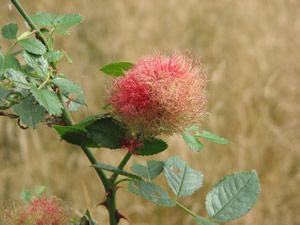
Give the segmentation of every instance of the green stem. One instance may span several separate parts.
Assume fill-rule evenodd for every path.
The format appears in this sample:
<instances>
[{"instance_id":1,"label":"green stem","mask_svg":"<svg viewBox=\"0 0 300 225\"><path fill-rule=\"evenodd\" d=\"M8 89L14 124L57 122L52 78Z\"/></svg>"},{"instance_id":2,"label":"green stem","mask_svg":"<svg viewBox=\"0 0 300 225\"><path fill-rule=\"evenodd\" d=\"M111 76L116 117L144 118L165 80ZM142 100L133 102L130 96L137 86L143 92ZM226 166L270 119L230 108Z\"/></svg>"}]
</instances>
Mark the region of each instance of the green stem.
<instances>
[{"instance_id":1,"label":"green stem","mask_svg":"<svg viewBox=\"0 0 300 225\"><path fill-rule=\"evenodd\" d=\"M66 125L70 126L74 125L74 122L67 108L62 99L62 95L60 91L59 90L58 94L60 101L61 99L61 103L63 106L63 118L66 123ZM104 172L101 168L95 168L96 171L104 186L106 191L108 191L110 188L110 184L106 174ZM81 148L89 160L92 164L97 164L98 162L93 154L89 149L89 148L82 146Z\"/></svg>"},{"instance_id":2,"label":"green stem","mask_svg":"<svg viewBox=\"0 0 300 225\"><path fill-rule=\"evenodd\" d=\"M121 179L115 182L114 185L115 186L117 186L119 183L127 181L131 181L133 179L131 178L123 178L125 179Z\"/></svg>"},{"instance_id":3,"label":"green stem","mask_svg":"<svg viewBox=\"0 0 300 225\"><path fill-rule=\"evenodd\" d=\"M37 32L38 36L41 38L46 46L47 49L50 50L50 48L47 41L45 37L42 33L37 27L29 16L23 8L18 1L19 0L11 0L12 3L20 13L28 24L32 30L38 31Z\"/></svg>"},{"instance_id":4,"label":"green stem","mask_svg":"<svg viewBox=\"0 0 300 225\"><path fill-rule=\"evenodd\" d=\"M13 43L7 51L6 54L7 56L11 50L17 45L18 41L17 41Z\"/></svg>"},{"instance_id":5,"label":"green stem","mask_svg":"<svg viewBox=\"0 0 300 225\"><path fill-rule=\"evenodd\" d=\"M46 80L36 89L40 89L44 87L48 82L51 76L51 72L48 72L48 74Z\"/></svg>"},{"instance_id":6,"label":"green stem","mask_svg":"<svg viewBox=\"0 0 300 225\"><path fill-rule=\"evenodd\" d=\"M194 217L198 216L192 212L188 209L179 203L177 201L176 204L177 206L185 211Z\"/></svg>"},{"instance_id":7,"label":"green stem","mask_svg":"<svg viewBox=\"0 0 300 225\"><path fill-rule=\"evenodd\" d=\"M120 163L118 167L118 169L123 169L126 164L129 160L131 158L132 154L128 151L124 158L123 159ZM114 183L118 175L118 172L115 172L111 175L110 179L112 183Z\"/></svg>"}]
</instances>

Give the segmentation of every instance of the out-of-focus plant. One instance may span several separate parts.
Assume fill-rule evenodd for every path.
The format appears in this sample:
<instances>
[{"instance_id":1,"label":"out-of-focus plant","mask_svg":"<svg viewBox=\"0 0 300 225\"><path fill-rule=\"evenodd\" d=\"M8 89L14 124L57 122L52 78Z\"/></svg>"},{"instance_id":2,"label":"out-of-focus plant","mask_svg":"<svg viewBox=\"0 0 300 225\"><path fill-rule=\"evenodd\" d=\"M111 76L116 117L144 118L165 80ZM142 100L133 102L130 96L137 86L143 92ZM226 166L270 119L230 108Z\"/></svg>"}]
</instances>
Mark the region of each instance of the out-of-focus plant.
<instances>
[{"instance_id":1,"label":"out-of-focus plant","mask_svg":"<svg viewBox=\"0 0 300 225\"><path fill-rule=\"evenodd\" d=\"M58 62L65 57L71 64L72 61L65 51L54 49L54 35L70 35L69 28L80 23L84 18L78 14L55 15L48 13L39 13L29 16L17 0L10 0L31 28L19 35L17 24L11 23L4 26L1 31L3 38L12 40L12 46L0 55L0 115L18 120L18 125L24 129L31 127L35 129L39 123L46 123L55 129L62 139L72 144L80 146L96 171L104 187L106 193L103 200L99 205L105 206L108 211L111 225L117 225L121 219L129 219L116 208L116 193L119 183L128 181L128 191L138 195L156 204L167 207L177 206L195 218L195 223L203 225L211 225L236 219L246 214L254 205L259 193L259 181L256 171L240 172L226 176L214 185L206 197L206 207L209 218L204 218L191 211L179 203L179 198L190 196L202 186L203 176L201 172L193 169L185 162L177 156L173 156L164 161L158 160L149 160L145 166L134 162L129 173L123 169L132 156L147 156L157 154L167 149L168 145L160 137L179 133L191 149L200 152L204 147L199 139L203 138L221 144L229 144L229 141L208 131L199 132L199 125L206 111L206 93L205 89L207 78L201 62L187 52L179 51L169 57L162 53L152 56L144 56L135 63L125 62L112 63L100 68L102 72L113 77L105 97L108 103L104 108L106 113L90 116L75 124L69 112L75 112L82 106L87 107L82 89L58 70ZM118 166L105 164L96 159L90 148L126 149L127 153ZM152 181L163 172L167 182L175 197L171 197L166 190ZM30 204L56 204L56 199L40 197L30 201ZM97 224L87 211L85 215L73 224ZM23 59L25 64L21 65L17 57ZM54 210L52 214L52 219L57 217ZM17 45L22 50L13 51ZM13 109L15 113L6 110ZM107 171L112 173L109 177Z\"/></svg>"}]
</instances>

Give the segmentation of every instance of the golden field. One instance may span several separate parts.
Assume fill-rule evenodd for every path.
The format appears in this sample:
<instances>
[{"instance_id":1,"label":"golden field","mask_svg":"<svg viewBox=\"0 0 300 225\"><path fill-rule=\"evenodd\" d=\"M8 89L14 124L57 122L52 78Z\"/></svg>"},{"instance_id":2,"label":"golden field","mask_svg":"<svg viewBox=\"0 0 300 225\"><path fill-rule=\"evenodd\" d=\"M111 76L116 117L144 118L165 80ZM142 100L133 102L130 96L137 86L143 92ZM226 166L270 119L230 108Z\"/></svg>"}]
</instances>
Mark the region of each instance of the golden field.
<instances>
[{"instance_id":1,"label":"golden field","mask_svg":"<svg viewBox=\"0 0 300 225\"><path fill-rule=\"evenodd\" d=\"M98 70L105 64L116 61L135 61L143 55L154 54L160 51L170 54L175 50L188 49L203 60L209 79L208 89L208 115L203 123L202 129L211 131L232 141L232 145L221 145L204 142L205 148L199 153L189 150L179 135L168 139L169 149L160 155L146 158L132 157L126 169L136 162L144 163L148 159L163 159L176 154L189 163L192 168L202 171L204 175L204 185L194 196L178 200L197 214L207 216L205 210L205 196L211 186L225 175L239 171L256 169L259 175L261 184L261 193L253 211L236 221L225 223L235 225L295 225L300 224L300 197L299 193L300 179L300 21L300 0L274 0L270 1L256 0L220 0L216 1L198 0L153 0L149 1L117 0L65 1L51 0L19 0L30 15L39 12L49 12L57 14L79 13L85 17L84 22L72 29L72 36L57 35L55 42L57 49L65 49L74 61L72 66L64 59L59 65L59 69L71 79L81 85L85 92L88 106L73 114L76 122L88 115L100 113L104 103L105 86L110 79ZM86 158L78 147L61 142L54 130L42 125L35 130L20 130L15 121L0 117L0 202L17 201L19 193L25 188L29 189L41 185L47 186L50 193L55 194L73 207L74 213L83 213L87 207L100 224L109 224L105 208L95 206L102 200L104 192ZM161 208L126 191L126 185L122 182L122 188L118 192L118 208L137 225L195 225L193 218L178 208ZM7 0L2 0L0 10L0 26L13 22L20 24L22 30L26 30L22 18L14 8L9 12ZM95 154L104 163L117 165L124 155L124 151L112 151L104 149L94 149ZM1 37L0 42L3 49L7 49L9 43ZM158 181L165 185L161 176ZM121 225L130 223L122 220Z\"/></svg>"}]
</instances>

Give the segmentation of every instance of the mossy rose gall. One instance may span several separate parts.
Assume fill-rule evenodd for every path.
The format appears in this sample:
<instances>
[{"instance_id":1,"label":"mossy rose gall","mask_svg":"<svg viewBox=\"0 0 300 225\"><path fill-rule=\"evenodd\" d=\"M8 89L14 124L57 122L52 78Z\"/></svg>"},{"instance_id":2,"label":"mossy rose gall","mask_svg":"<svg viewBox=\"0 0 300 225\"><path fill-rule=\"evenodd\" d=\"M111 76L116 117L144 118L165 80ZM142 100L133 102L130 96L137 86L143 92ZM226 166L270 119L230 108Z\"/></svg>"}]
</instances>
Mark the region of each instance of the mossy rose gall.
<instances>
[{"instance_id":1,"label":"mossy rose gall","mask_svg":"<svg viewBox=\"0 0 300 225\"><path fill-rule=\"evenodd\" d=\"M199 123L205 111L206 101L206 95L205 88L207 81L207 77L203 70L203 65L199 60L195 60L189 55L179 52L175 52L171 57L161 54L143 57L129 70L124 72L124 76L113 80L108 91L107 99L111 106L112 115L133 133L143 137L153 137L160 134L169 135L180 132L186 127Z\"/></svg>"}]
</instances>

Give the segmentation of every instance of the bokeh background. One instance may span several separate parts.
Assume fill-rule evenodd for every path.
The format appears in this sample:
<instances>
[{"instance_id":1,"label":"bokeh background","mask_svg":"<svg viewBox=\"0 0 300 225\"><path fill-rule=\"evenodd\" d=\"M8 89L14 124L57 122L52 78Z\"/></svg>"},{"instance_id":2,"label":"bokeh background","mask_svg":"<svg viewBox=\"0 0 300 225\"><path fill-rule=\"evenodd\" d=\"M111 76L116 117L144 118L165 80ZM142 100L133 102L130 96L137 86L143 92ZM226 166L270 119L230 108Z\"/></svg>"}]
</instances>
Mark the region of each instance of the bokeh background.
<instances>
[{"instance_id":1,"label":"bokeh background","mask_svg":"<svg viewBox=\"0 0 300 225\"><path fill-rule=\"evenodd\" d=\"M159 155L147 158L133 157L126 169L135 162L143 163L150 158L163 160L172 155L177 154L194 168L204 173L204 186L191 197L180 199L181 203L185 205L197 214L207 216L205 210L205 195L216 181L228 174L239 171L257 169L261 183L261 192L257 203L252 211L244 217L226 224L239 225L262 224L267 225L300 224L300 198L299 194L300 178L300 103L300 0L220 0L216 1L198 0L153 0L149 1L143 0L92 0L88 1L72 0L19 0L30 14L38 12L49 12L57 14L72 13L79 13L85 17L84 22L71 30L72 36L57 35L55 42L57 49L66 49L73 60L72 66L64 59L58 67L72 80L80 84L85 91L88 107L73 115L77 122L86 116L99 113L104 103L105 86L110 79L98 70L103 65L116 61L135 61L143 55L154 54L160 51L170 54L175 50L188 49L202 59L210 81L207 89L209 97L208 108L209 114L203 124L202 129L211 131L232 141L234 144L226 146L204 142L206 148L199 153L188 149L179 136L168 138L169 150ZM6 118L0 118L0 201L17 201L19 193L25 188L29 189L41 185L46 185L51 193L56 195L72 206L75 214L83 213L87 207L100 224L109 224L105 208L94 206L102 200L104 193L95 173L89 166L89 162L79 148L60 141L59 136L45 125L40 126L35 130L20 130L15 121ZM118 192L118 208L137 225L189 225L196 224L192 217L177 208L162 208L127 192L125 183ZM25 30L24 22L15 9L9 10L9 0L1 0L0 13L1 27L10 22L20 23L21 30ZM123 151L111 151L104 149L94 149L95 154L105 163L117 165L126 152ZM9 43L1 38L1 43L3 50L7 49ZM158 182L164 185L163 177L159 177ZM130 224L123 220L120 224Z\"/></svg>"}]
</instances>

